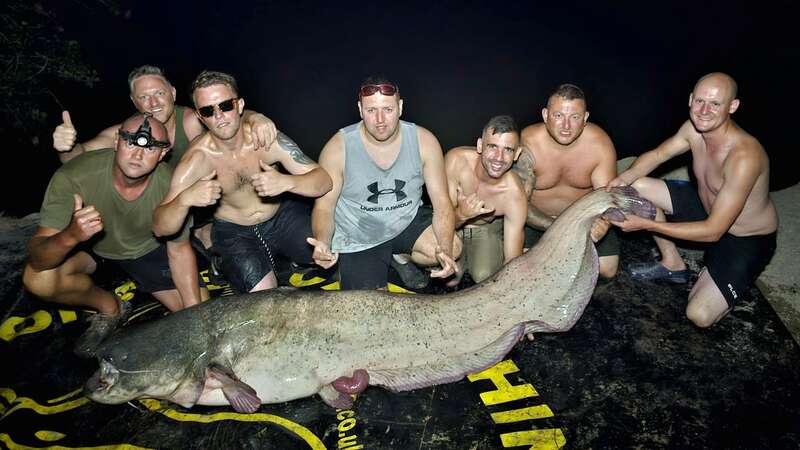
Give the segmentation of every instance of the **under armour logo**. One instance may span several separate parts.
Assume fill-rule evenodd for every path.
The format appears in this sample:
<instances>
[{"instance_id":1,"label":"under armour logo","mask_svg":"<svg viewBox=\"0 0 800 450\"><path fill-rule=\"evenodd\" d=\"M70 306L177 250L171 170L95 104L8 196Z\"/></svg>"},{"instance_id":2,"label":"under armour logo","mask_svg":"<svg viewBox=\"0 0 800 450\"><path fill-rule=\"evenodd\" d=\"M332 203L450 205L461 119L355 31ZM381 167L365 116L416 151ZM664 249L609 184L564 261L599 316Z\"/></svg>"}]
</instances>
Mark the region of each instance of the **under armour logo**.
<instances>
[{"instance_id":1,"label":"under armour logo","mask_svg":"<svg viewBox=\"0 0 800 450\"><path fill-rule=\"evenodd\" d=\"M395 189L378 189L378 182L375 182L367 186L367 190L372 193L366 200L377 205L380 195L395 194L396 198L396 201L401 201L407 197L406 193L402 191L403 187L405 186L406 182L401 180L395 179L394 181L395 185Z\"/></svg>"}]
</instances>

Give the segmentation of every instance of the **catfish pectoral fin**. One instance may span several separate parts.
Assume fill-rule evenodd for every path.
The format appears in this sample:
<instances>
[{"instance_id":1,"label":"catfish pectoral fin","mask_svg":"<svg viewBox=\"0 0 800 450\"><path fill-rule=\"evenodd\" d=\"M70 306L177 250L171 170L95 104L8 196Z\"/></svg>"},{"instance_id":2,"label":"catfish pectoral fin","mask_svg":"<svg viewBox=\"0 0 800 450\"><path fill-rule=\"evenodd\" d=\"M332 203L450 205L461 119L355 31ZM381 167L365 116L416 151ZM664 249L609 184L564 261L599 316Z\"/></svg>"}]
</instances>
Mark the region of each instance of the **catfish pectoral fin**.
<instances>
[{"instance_id":1,"label":"catfish pectoral fin","mask_svg":"<svg viewBox=\"0 0 800 450\"><path fill-rule=\"evenodd\" d=\"M223 394L235 411L242 413L252 413L258 410L261 404L261 400L257 395L256 391L250 386L238 379L233 372L226 368L220 366L212 365L206 369L207 378L216 380L221 386Z\"/></svg>"}]
</instances>

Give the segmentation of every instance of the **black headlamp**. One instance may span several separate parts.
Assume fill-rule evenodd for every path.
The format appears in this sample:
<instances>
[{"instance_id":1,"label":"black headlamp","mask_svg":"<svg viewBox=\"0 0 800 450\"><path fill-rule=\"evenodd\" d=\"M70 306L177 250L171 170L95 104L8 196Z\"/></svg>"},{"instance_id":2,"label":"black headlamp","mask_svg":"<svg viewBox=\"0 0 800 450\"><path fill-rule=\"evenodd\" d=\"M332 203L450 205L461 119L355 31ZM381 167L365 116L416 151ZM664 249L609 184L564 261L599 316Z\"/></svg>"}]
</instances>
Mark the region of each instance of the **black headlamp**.
<instances>
[{"instance_id":1,"label":"black headlamp","mask_svg":"<svg viewBox=\"0 0 800 450\"><path fill-rule=\"evenodd\" d=\"M150 113L144 113L144 118L143 122L137 130L133 133L122 130L119 131L119 137L126 141L128 144L146 148L154 147L163 148L167 148L172 145L168 142L155 140L150 131L150 126L148 120L153 115Z\"/></svg>"}]
</instances>

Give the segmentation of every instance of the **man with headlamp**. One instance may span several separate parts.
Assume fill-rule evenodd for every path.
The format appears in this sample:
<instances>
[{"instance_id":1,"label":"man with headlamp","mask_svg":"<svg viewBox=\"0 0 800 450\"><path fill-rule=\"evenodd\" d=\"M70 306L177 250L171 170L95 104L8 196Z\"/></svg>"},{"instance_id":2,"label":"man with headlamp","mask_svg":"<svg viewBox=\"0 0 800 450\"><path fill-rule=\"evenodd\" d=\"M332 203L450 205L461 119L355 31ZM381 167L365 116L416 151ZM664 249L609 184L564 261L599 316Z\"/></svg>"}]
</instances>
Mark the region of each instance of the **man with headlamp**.
<instances>
[{"instance_id":1,"label":"man with headlamp","mask_svg":"<svg viewBox=\"0 0 800 450\"><path fill-rule=\"evenodd\" d=\"M150 113L165 125L173 149L165 158L165 160L174 170L191 141L205 131L204 125L193 112L191 108L175 105L177 91L167 79L160 68L148 64L132 69L128 77L131 100L138 111ZM62 122L53 132L53 146L59 153L60 161L65 162L84 152L110 147L114 145L114 141L119 125L114 125L103 130L98 135L83 143L77 143L77 132L68 111L62 111ZM264 115L246 110L243 115L245 127L249 137L251 129L257 148L268 147L276 137L276 131L274 123Z\"/></svg>"},{"instance_id":2,"label":"man with headlamp","mask_svg":"<svg viewBox=\"0 0 800 450\"><path fill-rule=\"evenodd\" d=\"M170 151L163 160L174 170L189 146L190 142L205 131L204 125L192 109L175 104L177 93L160 68L150 65L143 65L133 69L128 76L129 94L131 100L138 111L151 113L153 117L163 123L168 133L168 141L173 145ZM60 161L65 162L82 153L113 146L119 125L114 125L102 131L96 136L82 143L77 143L77 132L68 111L62 111L62 123L53 132L53 146L59 153ZM264 115L246 109L243 113L243 127L246 137L254 142L254 149L268 148L275 140L277 131L273 122ZM201 243L195 242L197 248L210 260L211 256L210 226L205 225L210 219L210 211L202 211L195 218L197 228L194 233Z\"/></svg>"},{"instance_id":3,"label":"man with headlamp","mask_svg":"<svg viewBox=\"0 0 800 450\"><path fill-rule=\"evenodd\" d=\"M172 172L167 166L158 164L170 148L167 131L163 124L147 113L137 113L121 125L115 147L94 151L78 157L59 168L50 180L41 209L41 223L28 245L29 259L24 270L23 283L30 292L46 301L95 309L99 312L90 319L91 324L76 344L75 351L82 356L91 356L102 342L125 317L130 307L113 294L95 285L90 276L102 262L114 263L135 280L138 289L150 293L173 312L196 304L209 294L199 286L196 259L188 241L189 223L181 230L163 241L156 240L151 231L153 211L167 192Z\"/></svg>"}]
</instances>

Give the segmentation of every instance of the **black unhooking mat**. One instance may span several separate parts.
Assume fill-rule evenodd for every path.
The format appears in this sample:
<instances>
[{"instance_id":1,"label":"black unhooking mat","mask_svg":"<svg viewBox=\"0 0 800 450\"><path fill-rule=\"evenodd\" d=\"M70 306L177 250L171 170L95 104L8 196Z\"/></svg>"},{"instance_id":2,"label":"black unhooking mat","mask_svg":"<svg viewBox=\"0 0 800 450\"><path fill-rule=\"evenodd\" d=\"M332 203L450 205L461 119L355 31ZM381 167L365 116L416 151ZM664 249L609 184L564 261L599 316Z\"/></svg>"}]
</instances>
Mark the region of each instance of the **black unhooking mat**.
<instances>
[{"instance_id":1,"label":"black unhooking mat","mask_svg":"<svg viewBox=\"0 0 800 450\"><path fill-rule=\"evenodd\" d=\"M293 449L418 449L694 448L800 449L800 349L757 289L720 323L708 330L695 329L683 316L688 287L632 282L625 273L598 287L582 318L569 333L537 335L534 341L521 341L500 364L455 383L396 394L372 386L359 396L352 409L334 410L315 397L274 405L263 405L256 414L237 414L227 407L197 407L190 409L152 399L115 406L96 404L81 395L81 386L96 368L96 362L74 357L71 346L84 329L87 312L54 307L22 292L19 277L21 258L17 255L10 269L7 263L0 289L3 316L0 326L0 443L9 448ZM131 322L150 320L166 313L151 297L135 293L132 285L110 275L108 285L133 302L136 313ZM622 265L651 258L651 240L635 235L622 238ZM321 277L294 275L293 282L315 289L331 285ZM14 244L4 243L6 253Z\"/></svg>"}]
</instances>

